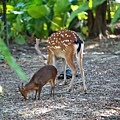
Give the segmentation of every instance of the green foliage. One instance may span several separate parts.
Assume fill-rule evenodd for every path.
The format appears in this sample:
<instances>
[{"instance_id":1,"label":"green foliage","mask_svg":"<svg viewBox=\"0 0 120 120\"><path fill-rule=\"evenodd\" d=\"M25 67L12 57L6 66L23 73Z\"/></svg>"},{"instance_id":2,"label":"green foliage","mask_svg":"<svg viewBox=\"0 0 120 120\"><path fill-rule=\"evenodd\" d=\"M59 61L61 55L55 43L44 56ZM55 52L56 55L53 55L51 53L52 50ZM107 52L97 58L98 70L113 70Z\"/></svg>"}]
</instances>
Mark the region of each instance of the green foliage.
<instances>
[{"instance_id":1,"label":"green foliage","mask_svg":"<svg viewBox=\"0 0 120 120\"><path fill-rule=\"evenodd\" d=\"M25 43L26 35L26 30L29 34L33 35L31 34L35 33L35 36L39 38L48 37L49 33L52 31L57 31L61 29L67 28L67 29L71 28L72 24L70 23L73 22L75 17L77 16L78 20L83 21L80 23L87 21L88 17L86 11L87 10L91 9L94 13L95 7L103 3L105 0L81 0L71 0L73 1L67 0L15 0L13 1L8 1L7 7L7 11L8 23L9 27L7 28L10 28L8 32L9 34L9 38L10 38L16 42L16 43L23 44ZM81 29L82 33L86 29L87 31L87 27L83 24L82 31ZM111 21L113 21L118 18L117 17L115 14L115 18ZM115 9L120 5L115 4ZM111 12L113 18L114 12L114 11Z\"/></svg>"},{"instance_id":2,"label":"green foliage","mask_svg":"<svg viewBox=\"0 0 120 120\"><path fill-rule=\"evenodd\" d=\"M101 1L95 0L90 0L90 2L86 1L87 2L82 2L84 3L77 8L79 9L77 9L71 13L70 17L67 22L67 27L68 27L73 19L80 13L86 11L90 9L93 9L104 2L106 0L99 0Z\"/></svg>"},{"instance_id":3,"label":"green foliage","mask_svg":"<svg viewBox=\"0 0 120 120\"><path fill-rule=\"evenodd\" d=\"M19 15L17 15L15 21L12 23L11 28L10 35L14 40L16 43L20 44L24 44L25 42L25 35L21 33L24 31L24 23L22 22L22 18L21 14Z\"/></svg>"},{"instance_id":4,"label":"green foliage","mask_svg":"<svg viewBox=\"0 0 120 120\"><path fill-rule=\"evenodd\" d=\"M35 25L34 25L36 37L37 36L40 38L45 38L43 37L48 36L48 26L46 21L44 17L43 19L40 20L42 21L36 21Z\"/></svg>"},{"instance_id":5,"label":"green foliage","mask_svg":"<svg viewBox=\"0 0 120 120\"><path fill-rule=\"evenodd\" d=\"M31 16L31 17L35 18L39 18L47 15L51 12L50 11L49 7L48 7L45 5L36 6L38 5L30 7L27 9L27 11Z\"/></svg>"},{"instance_id":6,"label":"green foliage","mask_svg":"<svg viewBox=\"0 0 120 120\"><path fill-rule=\"evenodd\" d=\"M32 34L35 33L36 37L40 38L47 37L49 33L49 28L48 30L49 22L46 18L48 18L48 17L50 13L50 7L49 7L47 2L46 0L42 1L39 1L35 0L31 2L31 1L28 2L25 7L28 14L30 15L31 19L29 22L30 25L29 25L32 30L30 29L28 30L30 34L31 32ZM42 4L45 3L47 4Z\"/></svg>"},{"instance_id":7,"label":"green foliage","mask_svg":"<svg viewBox=\"0 0 120 120\"><path fill-rule=\"evenodd\" d=\"M88 2L83 3L77 10L76 10L72 12L67 22L67 27L68 27L70 23L78 14L79 13L80 13L89 9Z\"/></svg>"},{"instance_id":8,"label":"green foliage","mask_svg":"<svg viewBox=\"0 0 120 120\"><path fill-rule=\"evenodd\" d=\"M88 19L87 14L86 12L81 12L77 14L78 19L80 20L84 19ZM71 5L72 12L73 11L74 11L78 9L79 7L79 5Z\"/></svg>"},{"instance_id":9,"label":"green foliage","mask_svg":"<svg viewBox=\"0 0 120 120\"><path fill-rule=\"evenodd\" d=\"M22 80L27 80L27 78L25 74L16 62L15 60L11 55L8 49L2 39L0 39L0 50L2 53L2 54L5 58L5 59L10 67L13 69Z\"/></svg>"},{"instance_id":10,"label":"green foliage","mask_svg":"<svg viewBox=\"0 0 120 120\"><path fill-rule=\"evenodd\" d=\"M5 36L4 31L4 24L1 20L0 23L0 38L4 39Z\"/></svg>"},{"instance_id":11,"label":"green foliage","mask_svg":"<svg viewBox=\"0 0 120 120\"><path fill-rule=\"evenodd\" d=\"M7 14L8 24L9 28L8 26L9 30L8 28L9 32L8 30L9 35L9 39L11 39L15 41L16 43L20 44L24 44L25 42L25 37L26 39L25 32L27 30L25 26L27 22L25 22L29 19L27 19L25 14L26 12L24 8L22 8L26 5L22 2L18 2L17 4L12 6L11 4L11 8L13 9L9 10L9 12Z\"/></svg>"},{"instance_id":12,"label":"green foliage","mask_svg":"<svg viewBox=\"0 0 120 120\"><path fill-rule=\"evenodd\" d=\"M120 6L116 11L113 18L111 22L111 29L113 33L114 29L113 25L120 17Z\"/></svg>"},{"instance_id":13,"label":"green foliage","mask_svg":"<svg viewBox=\"0 0 120 120\"><path fill-rule=\"evenodd\" d=\"M3 41L4 37L4 24L1 20L0 23L0 29L1 27L0 34L0 60L6 60L8 64L17 74L22 80L27 80L27 77L21 68L20 66L19 68L19 66L16 62L15 60L10 53L9 50Z\"/></svg>"},{"instance_id":14,"label":"green foliage","mask_svg":"<svg viewBox=\"0 0 120 120\"><path fill-rule=\"evenodd\" d=\"M55 4L54 3L54 7L53 10L54 14L52 19L53 23L57 23L55 24L51 24L51 28L53 31L57 31L64 28L66 24L66 22L69 17L69 11L68 13L69 9L70 3L68 0L57 0Z\"/></svg>"},{"instance_id":15,"label":"green foliage","mask_svg":"<svg viewBox=\"0 0 120 120\"><path fill-rule=\"evenodd\" d=\"M92 9L93 4L93 0L89 0L89 8Z\"/></svg>"},{"instance_id":16,"label":"green foliage","mask_svg":"<svg viewBox=\"0 0 120 120\"><path fill-rule=\"evenodd\" d=\"M0 56L0 60L4 60L4 57L1 53Z\"/></svg>"},{"instance_id":17,"label":"green foliage","mask_svg":"<svg viewBox=\"0 0 120 120\"><path fill-rule=\"evenodd\" d=\"M53 10L55 15L58 14L56 15L66 12L69 8L69 6L70 4L68 0L57 0L55 4L54 3L54 7Z\"/></svg>"},{"instance_id":18,"label":"green foliage","mask_svg":"<svg viewBox=\"0 0 120 120\"><path fill-rule=\"evenodd\" d=\"M114 24L120 17L120 6L116 11L113 18L111 22L111 24Z\"/></svg>"}]
</instances>

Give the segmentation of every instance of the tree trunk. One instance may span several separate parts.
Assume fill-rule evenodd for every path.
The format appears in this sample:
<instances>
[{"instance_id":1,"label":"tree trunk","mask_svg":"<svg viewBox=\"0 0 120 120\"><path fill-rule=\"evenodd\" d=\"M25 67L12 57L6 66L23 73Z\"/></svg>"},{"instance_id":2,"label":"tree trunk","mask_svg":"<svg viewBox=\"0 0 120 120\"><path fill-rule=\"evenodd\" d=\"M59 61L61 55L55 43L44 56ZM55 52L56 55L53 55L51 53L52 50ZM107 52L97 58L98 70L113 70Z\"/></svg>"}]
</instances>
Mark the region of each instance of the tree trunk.
<instances>
[{"instance_id":1,"label":"tree trunk","mask_svg":"<svg viewBox=\"0 0 120 120\"><path fill-rule=\"evenodd\" d=\"M94 21L94 17L92 11L93 10L89 10L87 11L88 15L88 27L89 35L90 37L90 32L93 28Z\"/></svg>"},{"instance_id":2,"label":"tree trunk","mask_svg":"<svg viewBox=\"0 0 120 120\"><path fill-rule=\"evenodd\" d=\"M107 10L108 16L107 23L110 23L111 22L111 18L110 9L110 1L108 0Z\"/></svg>"},{"instance_id":3,"label":"tree trunk","mask_svg":"<svg viewBox=\"0 0 120 120\"><path fill-rule=\"evenodd\" d=\"M8 36L7 25L6 12L6 0L2 0L3 10L3 16L2 20L4 21L4 28L5 38L5 42L7 46L9 45L8 40Z\"/></svg>"},{"instance_id":4,"label":"tree trunk","mask_svg":"<svg viewBox=\"0 0 120 120\"><path fill-rule=\"evenodd\" d=\"M100 35L106 35L106 28L107 30L106 23L106 15L107 5L107 1L104 2L104 3L98 6L97 5L96 11L96 15L94 19L93 18L92 16L91 18L91 13L92 12L88 12L88 16L90 17L88 20L89 25L90 24L92 24L88 26L89 28L89 37L100 37ZM89 23L90 21L94 21L90 23Z\"/></svg>"}]
</instances>

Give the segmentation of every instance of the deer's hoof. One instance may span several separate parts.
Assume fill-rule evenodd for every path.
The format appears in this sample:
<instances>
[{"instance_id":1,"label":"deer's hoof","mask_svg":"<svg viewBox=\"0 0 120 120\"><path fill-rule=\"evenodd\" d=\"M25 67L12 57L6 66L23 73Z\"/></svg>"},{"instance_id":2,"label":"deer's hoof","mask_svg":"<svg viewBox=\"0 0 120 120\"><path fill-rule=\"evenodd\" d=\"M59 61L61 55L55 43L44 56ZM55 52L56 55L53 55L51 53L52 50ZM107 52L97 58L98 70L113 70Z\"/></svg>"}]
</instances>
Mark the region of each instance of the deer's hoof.
<instances>
[{"instance_id":1,"label":"deer's hoof","mask_svg":"<svg viewBox=\"0 0 120 120\"><path fill-rule=\"evenodd\" d=\"M68 82L64 81L64 85L67 85L67 83Z\"/></svg>"},{"instance_id":2,"label":"deer's hoof","mask_svg":"<svg viewBox=\"0 0 120 120\"><path fill-rule=\"evenodd\" d=\"M71 92L72 88L70 86L67 91L70 92Z\"/></svg>"},{"instance_id":3,"label":"deer's hoof","mask_svg":"<svg viewBox=\"0 0 120 120\"><path fill-rule=\"evenodd\" d=\"M87 94L88 93L87 90L84 90L84 93Z\"/></svg>"},{"instance_id":4,"label":"deer's hoof","mask_svg":"<svg viewBox=\"0 0 120 120\"><path fill-rule=\"evenodd\" d=\"M84 93L87 94L87 88L85 87L84 89Z\"/></svg>"}]
</instances>

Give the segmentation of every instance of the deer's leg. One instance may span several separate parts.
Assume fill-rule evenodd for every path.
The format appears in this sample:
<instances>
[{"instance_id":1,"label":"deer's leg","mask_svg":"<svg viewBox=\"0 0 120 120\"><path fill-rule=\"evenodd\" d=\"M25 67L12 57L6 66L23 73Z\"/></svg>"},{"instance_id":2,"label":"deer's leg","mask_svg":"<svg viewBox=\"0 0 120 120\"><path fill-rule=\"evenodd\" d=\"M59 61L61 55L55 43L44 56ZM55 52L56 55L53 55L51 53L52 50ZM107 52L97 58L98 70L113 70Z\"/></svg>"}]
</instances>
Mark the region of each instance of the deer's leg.
<instances>
[{"instance_id":1,"label":"deer's leg","mask_svg":"<svg viewBox=\"0 0 120 120\"><path fill-rule=\"evenodd\" d=\"M72 77L69 88L68 89L69 93L71 91L75 77L76 77L76 68L73 62L73 57L68 56L67 58L66 56L66 60L68 64L72 71Z\"/></svg>"},{"instance_id":2,"label":"deer's leg","mask_svg":"<svg viewBox=\"0 0 120 120\"><path fill-rule=\"evenodd\" d=\"M54 53L50 48L48 51L48 57L47 64L50 64L56 66L56 63L55 65L56 61L56 58Z\"/></svg>"},{"instance_id":3,"label":"deer's leg","mask_svg":"<svg viewBox=\"0 0 120 120\"><path fill-rule=\"evenodd\" d=\"M41 84L40 86L39 84L38 95L38 100L40 100L40 95L42 88Z\"/></svg>"},{"instance_id":4,"label":"deer's leg","mask_svg":"<svg viewBox=\"0 0 120 120\"><path fill-rule=\"evenodd\" d=\"M38 90L36 90L35 93L35 98L34 98L36 101L36 98Z\"/></svg>"},{"instance_id":5,"label":"deer's leg","mask_svg":"<svg viewBox=\"0 0 120 120\"><path fill-rule=\"evenodd\" d=\"M53 79L50 81L51 87L50 97L53 93L53 97L54 97L54 93L55 83L55 78L53 81Z\"/></svg>"},{"instance_id":6,"label":"deer's leg","mask_svg":"<svg viewBox=\"0 0 120 120\"><path fill-rule=\"evenodd\" d=\"M64 73L64 84L66 84L66 63L65 59L62 59L62 65Z\"/></svg>"},{"instance_id":7,"label":"deer's leg","mask_svg":"<svg viewBox=\"0 0 120 120\"><path fill-rule=\"evenodd\" d=\"M52 57L52 58L53 63L52 63L56 68L56 59L54 54Z\"/></svg>"},{"instance_id":8,"label":"deer's leg","mask_svg":"<svg viewBox=\"0 0 120 120\"><path fill-rule=\"evenodd\" d=\"M83 55L82 52L79 52L78 55L77 60L79 67L82 79L84 91L85 91L86 93L87 89L85 82L85 79L84 72L82 64Z\"/></svg>"}]
</instances>

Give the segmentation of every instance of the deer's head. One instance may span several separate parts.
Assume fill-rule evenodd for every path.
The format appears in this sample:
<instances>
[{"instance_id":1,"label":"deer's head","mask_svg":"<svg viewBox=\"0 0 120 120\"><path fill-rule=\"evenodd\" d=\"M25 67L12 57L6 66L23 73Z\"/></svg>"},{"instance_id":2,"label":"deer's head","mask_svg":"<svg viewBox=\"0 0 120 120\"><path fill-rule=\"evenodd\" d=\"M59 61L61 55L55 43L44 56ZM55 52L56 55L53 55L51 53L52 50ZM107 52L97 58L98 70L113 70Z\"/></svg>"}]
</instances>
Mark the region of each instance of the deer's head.
<instances>
[{"instance_id":1,"label":"deer's head","mask_svg":"<svg viewBox=\"0 0 120 120\"><path fill-rule=\"evenodd\" d=\"M25 100L26 98L27 100L27 92L23 86L23 82L21 88L19 85L18 88L20 93L21 93Z\"/></svg>"}]
</instances>

